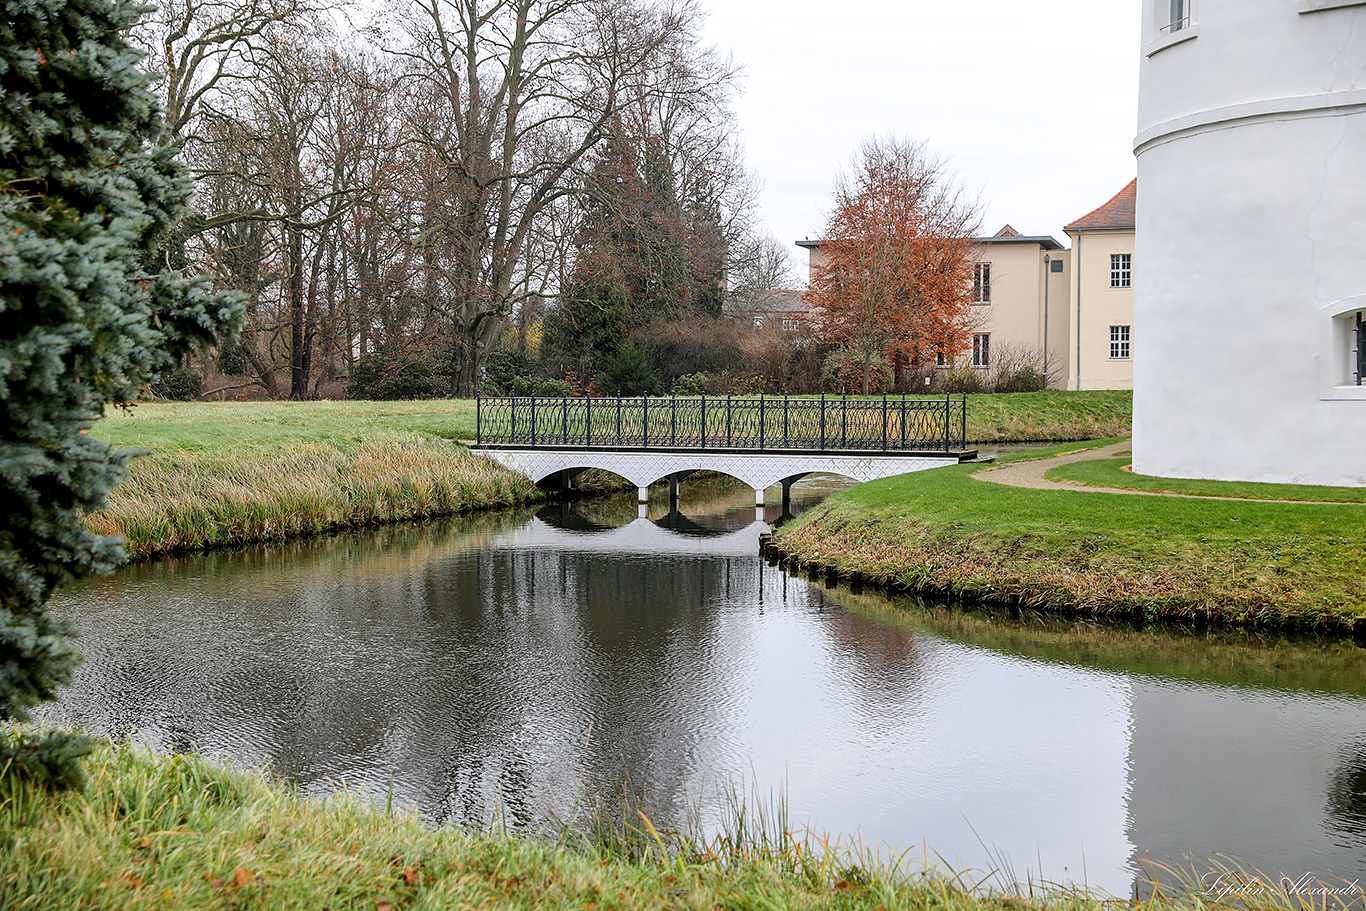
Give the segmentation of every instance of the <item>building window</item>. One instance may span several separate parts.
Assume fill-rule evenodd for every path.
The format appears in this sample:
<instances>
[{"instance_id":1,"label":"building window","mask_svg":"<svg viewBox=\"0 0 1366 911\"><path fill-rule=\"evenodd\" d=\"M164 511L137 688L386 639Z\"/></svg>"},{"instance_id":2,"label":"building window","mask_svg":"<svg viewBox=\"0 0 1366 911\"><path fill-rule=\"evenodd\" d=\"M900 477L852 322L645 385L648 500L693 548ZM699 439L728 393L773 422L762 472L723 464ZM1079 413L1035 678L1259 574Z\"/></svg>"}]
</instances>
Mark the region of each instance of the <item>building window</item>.
<instances>
[{"instance_id":1,"label":"building window","mask_svg":"<svg viewBox=\"0 0 1366 911\"><path fill-rule=\"evenodd\" d=\"M787 316L782 318L782 329L785 331L796 331L800 326L800 320L796 317Z\"/></svg>"},{"instance_id":2,"label":"building window","mask_svg":"<svg viewBox=\"0 0 1366 911\"><path fill-rule=\"evenodd\" d=\"M1357 311L1354 318L1352 336L1352 349L1348 364L1351 372L1350 376L1351 384L1357 386L1366 385L1366 311Z\"/></svg>"},{"instance_id":3,"label":"building window","mask_svg":"<svg viewBox=\"0 0 1366 911\"><path fill-rule=\"evenodd\" d=\"M1131 288L1131 254L1111 254L1110 283L1111 288Z\"/></svg>"},{"instance_id":4,"label":"building window","mask_svg":"<svg viewBox=\"0 0 1366 911\"><path fill-rule=\"evenodd\" d=\"M986 368L990 366L990 334L983 333L972 335L972 366L976 368Z\"/></svg>"},{"instance_id":5,"label":"building window","mask_svg":"<svg viewBox=\"0 0 1366 911\"><path fill-rule=\"evenodd\" d=\"M977 304L991 304L991 263L975 263L974 267L972 297L972 301Z\"/></svg>"},{"instance_id":6,"label":"building window","mask_svg":"<svg viewBox=\"0 0 1366 911\"><path fill-rule=\"evenodd\" d=\"M1130 325L1111 325L1110 330L1110 359L1130 359Z\"/></svg>"},{"instance_id":7,"label":"building window","mask_svg":"<svg viewBox=\"0 0 1366 911\"><path fill-rule=\"evenodd\" d=\"M1191 0L1166 0L1169 5L1169 18L1167 24L1161 27L1162 34L1169 34L1177 32L1190 26L1190 11ZM1158 0L1160 6L1165 0Z\"/></svg>"},{"instance_id":8,"label":"building window","mask_svg":"<svg viewBox=\"0 0 1366 911\"><path fill-rule=\"evenodd\" d=\"M950 366L948 359L942 347L937 346L935 352L935 366L939 368L944 368Z\"/></svg>"}]
</instances>

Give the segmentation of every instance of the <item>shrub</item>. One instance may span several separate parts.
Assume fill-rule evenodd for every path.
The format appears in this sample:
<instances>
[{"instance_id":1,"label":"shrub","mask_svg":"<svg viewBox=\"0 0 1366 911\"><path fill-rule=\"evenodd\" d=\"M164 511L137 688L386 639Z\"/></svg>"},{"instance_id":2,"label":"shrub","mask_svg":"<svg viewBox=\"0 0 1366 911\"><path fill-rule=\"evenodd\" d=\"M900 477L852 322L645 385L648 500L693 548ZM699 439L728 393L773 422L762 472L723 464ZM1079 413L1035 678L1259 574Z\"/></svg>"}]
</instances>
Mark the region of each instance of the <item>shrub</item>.
<instances>
[{"instance_id":1,"label":"shrub","mask_svg":"<svg viewBox=\"0 0 1366 911\"><path fill-rule=\"evenodd\" d=\"M196 401L201 397L204 387L203 377L196 371L187 367L179 367L164 373L151 383L149 388L152 394L160 398L179 401Z\"/></svg>"},{"instance_id":2,"label":"shrub","mask_svg":"<svg viewBox=\"0 0 1366 911\"><path fill-rule=\"evenodd\" d=\"M236 377L245 376L250 372L250 363L241 342L237 340L230 340L219 345L218 365L224 375Z\"/></svg>"},{"instance_id":3,"label":"shrub","mask_svg":"<svg viewBox=\"0 0 1366 911\"><path fill-rule=\"evenodd\" d=\"M998 376L995 386L995 391L1005 393L1029 392L1042 391L1044 387L1044 377L1039 371L1032 367L1026 366L1010 371L1003 370Z\"/></svg>"},{"instance_id":4,"label":"shrub","mask_svg":"<svg viewBox=\"0 0 1366 911\"><path fill-rule=\"evenodd\" d=\"M727 318L718 318L699 315L676 321L657 321L633 332L631 338L644 352L649 363L662 381L671 387L680 376L702 373L716 375L726 369L750 372L760 368L747 349L746 343L757 330L745 321Z\"/></svg>"},{"instance_id":5,"label":"shrub","mask_svg":"<svg viewBox=\"0 0 1366 911\"><path fill-rule=\"evenodd\" d=\"M603 372L599 380L599 387L608 394L632 395L645 394L658 394L661 387L659 378L643 350L633 342L629 341L621 346L616 355L605 360Z\"/></svg>"},{"instance_id":6,"label":"shrub","mask_svg":"<svg viewBox=\"0 0 1366 911\"><path fill-rule=\"evenodd\" d=\"M840 348L833 351L827 356L822 367L822 383L825 390L838 393L858 394L863 392L864 374L863 357L849 348ZM883 393L891 390L893 382L892 372L885 358L876 354L872 359L869 372L869 393Z\"/></svg>"},{"instance_id":7,"label":"shrub","mask_svg":"<svg viewBox=\"0 0 1366 911\"><path fill-rule=\"evenodd\" d=\"M719 389L717 378L705 372L699 372L681 375L673 382L673 392L678 395L693 396L708 394L713 394Z\"/></svg>"},{"instance_id":8,"label":"shrub","mask_svg":"<svg viewBox=\"0 0 1366 911\"><path fill-rule=\"evenodd\" d=\"M935 384L936 392L973 394L988 391L988 378L983 370L967 367L955 367L949 370L941 372Z\"/></svg>"},{"instance_id":9,"label":"shrub","mask_svg":"<svg viewBox=\"0 0 1366 911\"><path fill-rule=\"evenodd\" d=\"M408 352L395 357L382 353L366 354L353 365L346 393L348 399L387 401L432 398L448 394L450 389L450 368L424 352Z\"/></svg>"},{"instance_id":10,"label":"shrub","mask_svg":"<svg viewBox=\"0 0 1366 911\"><path fill-rule=\"evenodd\" d=\"M569 381L552 379L536 376L517 376L512 379L508 386L508 393L515 396L530 396L561 397L573 394L573 389Z\"/></svg>"},{"instance_id":11,"label":"shrub","mask_svg":"<svg viewBox=\"0 0 1366 911\"><path fill-rule=\"evenodd\" d=\"M499 349L490 353L485 363L484 388L486 394L495 395L507 394L511 391L513 381L520 378L524 379L538 375L542 371L540 362L524 352L506 349Z\"/></svg>"},{"instance_id":12,"label":"shrub","mask_svg":"<svg viewBox=\"0 0 1366 911\"><path fill-rule=\"evenodd\" d=\"M717 382L717 392L721 394L752 395L767 391L769 387L769 382L766 376L759 374L733 374L729 371L723 371Z\"/></svg>"}]
</instances>

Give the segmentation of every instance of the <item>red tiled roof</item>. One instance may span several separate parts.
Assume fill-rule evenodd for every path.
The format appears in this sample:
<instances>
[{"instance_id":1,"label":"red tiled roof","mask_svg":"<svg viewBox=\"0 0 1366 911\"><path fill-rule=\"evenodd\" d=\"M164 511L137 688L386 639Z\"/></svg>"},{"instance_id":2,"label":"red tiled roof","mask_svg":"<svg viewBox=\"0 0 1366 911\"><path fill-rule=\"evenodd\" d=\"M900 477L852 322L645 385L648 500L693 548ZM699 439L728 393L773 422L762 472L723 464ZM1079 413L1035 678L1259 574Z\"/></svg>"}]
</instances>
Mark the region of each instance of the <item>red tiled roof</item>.
<instances>
[{"instance_id":1,"label":"red tiled roof","mask_svg":"<svg viewBox=\"0 0 1366 911\"><path fill-rule=\"evenodd\" d=\"M1135 209L1137 180L1136 178L1105 204L1084 216L1065 226L1064 231L1135 229Z\"/></svg>"}]
</instances>

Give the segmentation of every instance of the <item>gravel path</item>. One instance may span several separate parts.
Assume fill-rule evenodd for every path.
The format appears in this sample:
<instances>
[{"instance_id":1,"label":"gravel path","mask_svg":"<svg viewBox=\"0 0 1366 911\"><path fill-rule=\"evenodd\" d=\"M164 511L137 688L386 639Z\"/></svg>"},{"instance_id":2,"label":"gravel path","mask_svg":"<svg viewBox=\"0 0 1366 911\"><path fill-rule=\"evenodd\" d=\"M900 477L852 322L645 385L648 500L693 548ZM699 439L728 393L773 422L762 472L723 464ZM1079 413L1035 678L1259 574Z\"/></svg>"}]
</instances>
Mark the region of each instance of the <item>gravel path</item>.
<instances>
[{"instance_id":1,"label":"gravel path","mask_svg":"<svg viewBox=\"0 0 1366 911\"><path fill-rule=\"evenodd\" d=\"M1118 488L1089 486L1077 482L1049 480L1044 477L1045 472L1057 466L1081 461L1113 458L1119 453L1133 448L1131 442L1126 440L1097 448L1088 449L1046 458L1016 461L976 472L972 476L978 479L1013 486L1034 489L1084 491L1155 496L1164 496L1159 493Z\"/></svg>"},{"instance_id":2,"label":"gravel path","mask_svg":"<svg viewBox=\"0 0 1366 911\"><path fill-rule=\"evenodd\" d=\"M1282 503L1302 505L1364 505L1356 502L1238 498L1150 491L1088 485L1072 481L1045 479L1044 473L1056 466L1082 461L1112 458L1132 448L1131 439L1097 448L1067 453L1057 456L1012 462L976 472L971 476L981 480L1029 489L1078 491L1147 496L1158 496L1263 503Z\"/></svg>"}]
</instances>

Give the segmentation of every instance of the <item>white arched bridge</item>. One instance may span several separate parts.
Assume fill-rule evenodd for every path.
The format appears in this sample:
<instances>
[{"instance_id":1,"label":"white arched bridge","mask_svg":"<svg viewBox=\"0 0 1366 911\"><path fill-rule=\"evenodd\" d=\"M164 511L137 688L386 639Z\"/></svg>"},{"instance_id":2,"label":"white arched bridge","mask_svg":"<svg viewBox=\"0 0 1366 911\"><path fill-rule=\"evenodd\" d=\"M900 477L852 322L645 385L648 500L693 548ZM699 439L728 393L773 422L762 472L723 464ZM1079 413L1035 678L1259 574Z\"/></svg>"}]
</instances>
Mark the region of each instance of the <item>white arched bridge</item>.
<instances>
[{"instance_id":1,"label":"white arched bridge","mask_svg":"<svg viewBox=\"0 0 1366 911\"><path fill-rule=\"evenodd\" d=\"M752 397L560 398L522 397L481 398L477 405L477 438L471 451L523 474L542 486L568 489L578 473L591 468L612 472L637 486L639 503L646 503L649 485L667 478L672 500L676 500L678 482L696 471L713 471L731 476L754 488L756 506L765 506L765 490L780 484L786 507L792 483L811 473L832 473L863 482L974 459L976 451L966 449L966 398L929 398L767 397Z\"/></svg>"}]
</instances>

